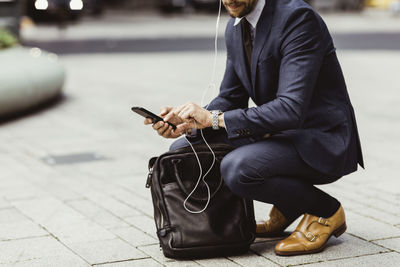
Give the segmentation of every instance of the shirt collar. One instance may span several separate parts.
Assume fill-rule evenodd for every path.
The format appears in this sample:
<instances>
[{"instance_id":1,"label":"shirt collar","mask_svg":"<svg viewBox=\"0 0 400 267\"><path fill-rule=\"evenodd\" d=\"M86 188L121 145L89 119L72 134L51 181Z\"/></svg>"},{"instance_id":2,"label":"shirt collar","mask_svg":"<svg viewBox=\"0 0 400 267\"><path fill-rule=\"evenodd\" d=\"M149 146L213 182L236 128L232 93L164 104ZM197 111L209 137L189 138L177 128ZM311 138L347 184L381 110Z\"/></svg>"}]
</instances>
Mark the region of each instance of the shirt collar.
<instances>
[{"instance_id":1,"label":"shirt collar","mask_svg":"<svg viewBox=\"0 0 400 267\"><path fill-rule=\"evenodd\" d=\"M256 28L257 23L260 17L262 12L265 5L265 1L267 0L258 0L255 7L254 8L249 14L245 16L248 21L253 28ZM234 26L237 26L240 22L242 18L236 18L235 21Z\"/></svg>"}]
</instances>

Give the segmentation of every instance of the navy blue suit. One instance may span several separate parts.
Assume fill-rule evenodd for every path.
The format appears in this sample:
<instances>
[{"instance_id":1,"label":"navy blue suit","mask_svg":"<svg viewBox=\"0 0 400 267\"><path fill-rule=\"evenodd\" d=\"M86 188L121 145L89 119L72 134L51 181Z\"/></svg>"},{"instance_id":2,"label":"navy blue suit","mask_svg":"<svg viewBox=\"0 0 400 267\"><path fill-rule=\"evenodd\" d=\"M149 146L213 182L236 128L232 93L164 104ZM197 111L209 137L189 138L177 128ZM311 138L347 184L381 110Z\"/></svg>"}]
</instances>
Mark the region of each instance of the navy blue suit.
<instances>
[{"instance_id":1,"label":"navy blue suit","mask_svg":"<svg viewBox=\"0 0 400 267\"><path fill-rule=\"evenodd\" d=\"M206 130L209 141L223 141L239 146L222 161L221 172L226 182L233 192L244 197L274 204L288 217L292 219L306 212L325 217L335 212L339 205L337 200L316 188L312 185L332 182L347 174L356 171L358 162L363 167L363 160L354 112L347 91L342 71L337 58L333 41L325 24L319 15L307 4L301 0L267 0L262 14L257 24L250 71L247 66L240 24L234 27L234 19L229 20L225 34L227 53L226 69L219 95L208 106L208 110L222 110L224 114L226 132ZM248 108L249 97L257 106ZM171 148L176 148L183 145L182 141L178 141ZM262 139L266 133L273 134L269 139Z\"/></svg>"},{"instance_id":2,"label":"navy blue suit","mask_svg":"<svg viewBox=\"0 0 400 267\"><path fill-rule=\"evenodd\" d=\"M317 170L330 175L344 175L356 170L359 162L363 167L363 160L354 112L350 102L342 72L335 51L332 39L324 22L307 4L299 0L267 0L263 13L257 25L253 51L250 78L246 69L245 56L242 44L241 25L233 26L234 19L229 20L225 36L228 56L225 74L219 96L210 103L208 110L219 109L225 112L225 120L228 138L258 137L270 132L291 140L304 161ZM250 97L258 107L247 109L248 97Z\"/></svg>"}]
</instances>

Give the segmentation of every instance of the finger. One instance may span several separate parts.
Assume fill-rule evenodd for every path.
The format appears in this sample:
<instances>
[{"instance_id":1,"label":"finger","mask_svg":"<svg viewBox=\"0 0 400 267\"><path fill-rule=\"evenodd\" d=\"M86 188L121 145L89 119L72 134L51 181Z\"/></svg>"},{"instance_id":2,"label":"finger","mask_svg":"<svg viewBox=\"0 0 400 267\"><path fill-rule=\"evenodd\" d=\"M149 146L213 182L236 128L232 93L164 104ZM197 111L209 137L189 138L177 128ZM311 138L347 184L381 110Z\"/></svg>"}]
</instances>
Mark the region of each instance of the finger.
<instances>
[{"instance_id":1,"label":"finger","mask_svg":"<svg viewBox=\"0 0 400 267\"><path fill-rule=\"evenodd\" d=\"M152 126L154 130L157 130L161 128L164 124L164 122L160 121L158 122L153 124L153 126Z\"/></svg>"},{"instance_id":2,"label":"finger","mask_svg":"<svg viewBox=\"0 0 400 267\"><path fill-rule=\"evenodd\" d=\"M160 116L164 116L169 113L169 112L172 108L173 107L162 106L160 110Z\"/></svg>"},{"instance_id":3,"label":"finger","mask_svg":"<svg viewBox=\"0 0 400 267\"><path fill-rule=\"evenodd\" d=\"M162 136L165 138L170 138L171 136L172 128L173 130L172 126L168 126L167 130L164 132Z\"/></svg>"},{"instance_id":4,"label":"finger","mask_svg":"<svg viewBox=\"0 0 400 267\"><path fill-rule=\"evenodd\" d=\"M176 116L176 109L178 108L173 108L175 109L170 110L168 114L164 117L164 121L169 121Z\"/></svg>"},{"instance_id":5,"label":"finger","mask_svg":"<svg viewBox=\"0 0 400 267\"><path fill-rule=\"evenodd\" d=\"M182 119L186 120L194 117L194 109L192 107L188 107L184 110L183 110L180 116Z\"/></svg>"},{"instance_id":6,"label":"finger","mask_svg":"<svg viewBox=\"0 0 400 267\"><path fill-rule=\"evenodd\" d=\"M168 112L164 117L164 121L168 121L169 120L173 117L175 116L174 113L174 112L176 108L171 108Z\"/></svg>"},{"instance_id":7,"label":"finger","mask_svg":"<svg viewBox=\"0 0 400 267\"><path fill-rule=\"evenodd\" d=\"M153 120L149 118L146 118L144 121L145 126L146 125L154 123L153 122Z\"/></svg>"},{"instance_id":8,"label":"finger","mask_svg":"<svg viewBox=\"0 0 400 267\"><path fill-rule=\"evenodd\" d=\"M190 128L190 124L186 123L181 123L183 124L178 125L175 130L172 131L172 134L176 137L178 137L184 133L186 129Z\"/></svg>"},{"instance_id":9,"label":"finger","mask_svg":"<svg viewBox=\"0 0 400 267\"><path fill-rule=\"evenodd\" d=\"M187 111L188 109L187 105L186 107L182 108L177 115L178 116L182 118Z\"/></svg>"},{"instance_id":10,"label":"finger","mask_svg":"<svg viewBox=\"0 0 400 267\"><path fill-rule=\"evenodd\" d=\"M192 128L193 129L197 128L197 124L195 120L192 119L188 121L188 127L186 128Z\"/></svg>"},{"instance_id":11,"label":"finger","mask_svg":"<svg viewBox=\"0 0 400 267\"><path fill-rule=\"evenodd\" d=\"M159 131L157 131L160 136L162 136L164 133L168 128L168 124L165 123L162 127L157 130Z\"/></svg>"},{"instance_id":12,"label":"finger","mask_svg":"<svg viewBox=\"0 0 400 267\"><path fill-rule=\"evenodd\" d=\"M174 109L173 112L177 117L179 113L186 108L186 105L181 105L183 106L180 106Z\"/></svg>"}]
</instances>

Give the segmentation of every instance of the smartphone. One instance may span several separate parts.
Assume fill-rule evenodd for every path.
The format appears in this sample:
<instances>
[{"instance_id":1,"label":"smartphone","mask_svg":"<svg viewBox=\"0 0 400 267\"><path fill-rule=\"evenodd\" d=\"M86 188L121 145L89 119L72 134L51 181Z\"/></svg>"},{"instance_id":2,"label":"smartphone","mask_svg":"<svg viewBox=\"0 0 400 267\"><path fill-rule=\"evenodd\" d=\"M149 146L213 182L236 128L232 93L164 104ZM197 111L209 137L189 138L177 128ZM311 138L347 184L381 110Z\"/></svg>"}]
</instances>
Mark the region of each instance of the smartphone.
<instances>
[{"instance_id":1,"label":"smartphone","mask_svg":"<svg viewBox=\"0 0 400 267\"><path fill-rule=\"evenodd\" d=\"M146 118L149 118L153 120L153 123L160 122L158 121L163 121L163 118L162 118L155 114L149 111L144 108L140 107L131 107L132 111ZM175 130L176 130L176 126L173 124L169 122L166 122Z\"/></svg>"}]
</instances>

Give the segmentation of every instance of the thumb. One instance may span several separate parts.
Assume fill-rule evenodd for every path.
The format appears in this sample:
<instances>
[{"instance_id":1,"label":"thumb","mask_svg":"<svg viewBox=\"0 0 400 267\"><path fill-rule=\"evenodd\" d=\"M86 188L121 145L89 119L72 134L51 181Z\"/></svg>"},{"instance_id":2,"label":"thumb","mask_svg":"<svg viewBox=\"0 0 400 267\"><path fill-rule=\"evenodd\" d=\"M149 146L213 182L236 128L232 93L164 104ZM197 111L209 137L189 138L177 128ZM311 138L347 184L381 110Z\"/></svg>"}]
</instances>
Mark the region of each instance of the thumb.
<instances>
[{"instance_id":1,"label":"thumb","mask_svg":"<svg viewBox=\"0 0 400 267\"><path fill-rule=\"evenodd\" d=\"M181 123L183 124L179 124L174 132L178 134L183 134L186 129L190 128L190 124L188 123Z\"/></svg>"}]
</instances>

